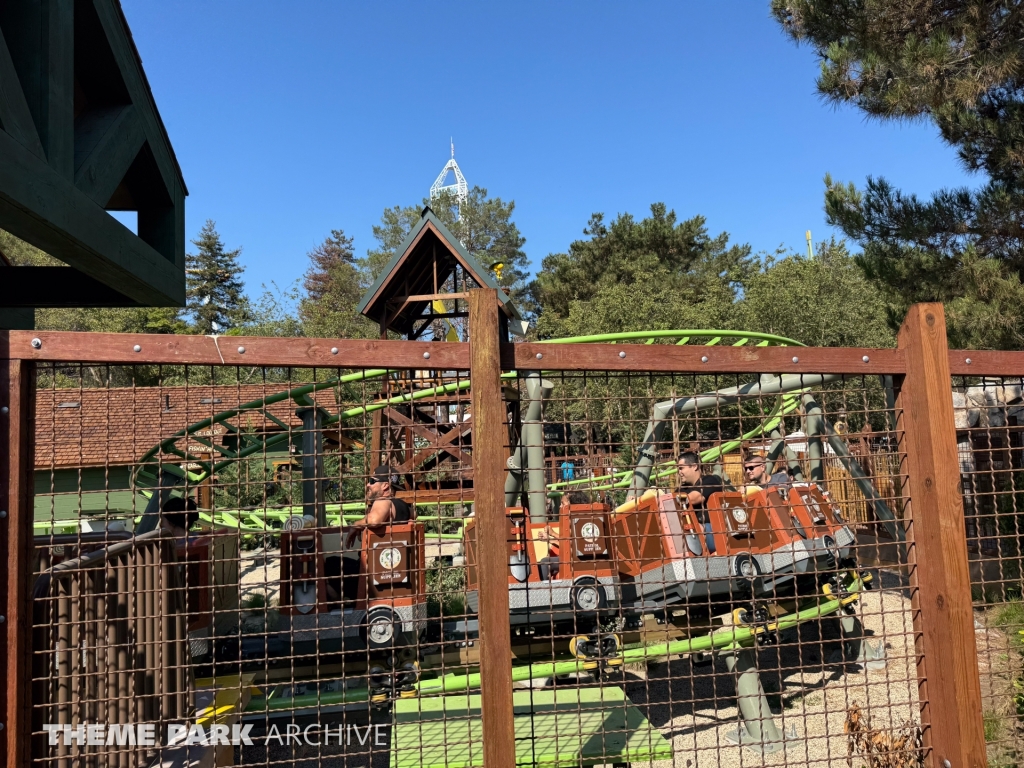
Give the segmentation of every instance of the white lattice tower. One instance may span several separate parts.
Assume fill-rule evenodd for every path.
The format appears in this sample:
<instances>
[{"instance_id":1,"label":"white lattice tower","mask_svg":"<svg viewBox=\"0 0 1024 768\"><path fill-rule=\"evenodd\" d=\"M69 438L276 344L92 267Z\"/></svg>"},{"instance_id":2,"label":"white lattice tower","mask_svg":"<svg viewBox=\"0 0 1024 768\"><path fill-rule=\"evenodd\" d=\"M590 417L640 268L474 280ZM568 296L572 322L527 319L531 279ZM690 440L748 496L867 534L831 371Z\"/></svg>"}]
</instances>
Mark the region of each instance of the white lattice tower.
<instances>
[{"instance_id":1,"label":"white lattice tower","mask_svg":"<svg viewBox=\"0 0 1024 768\"><path fill-rule=\"evenodd\" d=\"M451 157L430 188L430 199L434 200L444 191L451 191L456 198L459 213L461 216L461 204L465 202L468 196L468 184L455 159L454 152L454 144L452 139L451 146ZM455 180L454 184L446 185L445 181L450 171L454 174Z\"/></svg>"}]
</instances>

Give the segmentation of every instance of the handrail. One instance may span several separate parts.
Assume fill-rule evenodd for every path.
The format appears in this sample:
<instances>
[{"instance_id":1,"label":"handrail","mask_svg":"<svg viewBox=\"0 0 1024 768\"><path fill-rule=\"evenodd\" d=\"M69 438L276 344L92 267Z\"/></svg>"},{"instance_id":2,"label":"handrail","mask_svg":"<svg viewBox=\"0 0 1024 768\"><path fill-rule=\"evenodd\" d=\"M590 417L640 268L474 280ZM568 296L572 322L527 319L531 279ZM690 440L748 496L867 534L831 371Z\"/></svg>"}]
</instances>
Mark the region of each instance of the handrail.
<instances>
[{"instance_id":1,"label":"handrail","mask_svg":"<svg viewBox=\"0 0 1024 768\"><path fill-rule=\"evenodd\" d=\"M45 597L54 578L61 578L91 567L95 567L118 555L131 551L141 544L173 537L166 531L157 529L150 532L134 536L130 540L118 542L102 549L57 564L40 573L36 580L33 592L33 599L39 599Z\"/></svg>"}]
</instances>

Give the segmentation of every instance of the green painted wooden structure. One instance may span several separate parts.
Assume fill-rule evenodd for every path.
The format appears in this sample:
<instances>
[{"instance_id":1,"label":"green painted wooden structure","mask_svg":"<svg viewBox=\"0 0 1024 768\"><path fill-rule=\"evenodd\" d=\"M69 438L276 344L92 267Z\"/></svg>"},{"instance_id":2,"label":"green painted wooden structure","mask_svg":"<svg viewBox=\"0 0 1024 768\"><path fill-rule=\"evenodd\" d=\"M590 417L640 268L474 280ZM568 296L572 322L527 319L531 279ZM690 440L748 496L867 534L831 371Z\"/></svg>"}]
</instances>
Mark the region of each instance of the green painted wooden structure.
<instances>
[{"instance_id":1,"label":"green painted wooden structure","mask_svg":"<svg viewBox=\"0 0 1024 768\"><path fill-rule=\"evenodd\" d=\"M32 328L34 307L117 306L183 306L185 297L184 181L118 0L10 0L0 4L0 227L68 265L16 268L0 263L0 328ZM110 215L109 211L135 211L138 218L136 234Z\"/></svg>"},{"instance_id":2,"label":"green painted wooden structure","mask_svg":"<svg viewBox=\"0 0 1024 768\"><path fill-rule=\"evenodd\" d=\"M513 697L517 766L537 766L545 768L573 768L603 764L624 764L673 759L671 744L628 699L620 687L603 687L530 690L515 691ZM394 703L390 768L480 768L483 764L482 729L480 715L480 694L466 694L400 699Z\"/></svg>"}]
</instances>

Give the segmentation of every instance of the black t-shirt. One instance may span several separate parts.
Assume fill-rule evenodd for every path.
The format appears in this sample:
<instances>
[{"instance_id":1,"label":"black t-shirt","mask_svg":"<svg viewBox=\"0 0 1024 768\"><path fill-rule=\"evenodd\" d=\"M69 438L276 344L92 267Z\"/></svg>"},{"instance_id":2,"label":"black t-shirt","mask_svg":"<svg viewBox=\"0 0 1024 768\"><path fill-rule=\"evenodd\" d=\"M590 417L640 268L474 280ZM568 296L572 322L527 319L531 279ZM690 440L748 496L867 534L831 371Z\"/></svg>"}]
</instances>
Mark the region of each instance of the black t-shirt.
<instances>
[{"instance_id":1,"label":"black t-shirt","mask_svg":"<svg viewBox=\"0 0 1024 768\"><path fill-rule=\"evenodd\" d=\"M700 480L696 483L692 485L682 487L682 491L685 493L695 490L701 493L703 499L701 503L691 505L698 519L702 524L708 522L709 519L706 510L707 499L713 494L725 490L724 481L716 475L710 474L702 474Z\"/></svg>"},{"instance_id":2,"label":"black t-shirt","mask_svg":"<svg viewBox=\"0 0 1024 768\"><path fill-rule=\"evenodd\" d=\"M409 522L412 517L411 511L409 506L403 499L393 498L392 501L394 511L394 515L391 522L396 523L400 523Z\"/></svg>"}]
</instances>

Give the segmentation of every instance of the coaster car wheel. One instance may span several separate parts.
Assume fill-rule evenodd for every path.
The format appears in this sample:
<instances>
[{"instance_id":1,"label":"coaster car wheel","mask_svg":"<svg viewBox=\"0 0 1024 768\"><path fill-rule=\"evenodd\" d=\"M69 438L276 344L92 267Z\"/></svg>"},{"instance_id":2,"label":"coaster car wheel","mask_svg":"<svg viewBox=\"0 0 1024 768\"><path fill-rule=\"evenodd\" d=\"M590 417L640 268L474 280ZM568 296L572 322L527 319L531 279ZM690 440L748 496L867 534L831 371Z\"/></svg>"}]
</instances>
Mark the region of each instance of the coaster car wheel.
<instances>
[{"instance_id":1,"label":"coaster car wheel","mask_svg":"<svg viewBox=\"0 0 1024 768\"><path fill-rule=\"evenodd\" d=\"M575 614L588 616L596 614L607 608L607 601L604 589L600 583L592 577L585 577L578 580L573 586L571 592L571 605Z\"/></svg>"}]
</instances>

